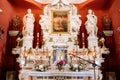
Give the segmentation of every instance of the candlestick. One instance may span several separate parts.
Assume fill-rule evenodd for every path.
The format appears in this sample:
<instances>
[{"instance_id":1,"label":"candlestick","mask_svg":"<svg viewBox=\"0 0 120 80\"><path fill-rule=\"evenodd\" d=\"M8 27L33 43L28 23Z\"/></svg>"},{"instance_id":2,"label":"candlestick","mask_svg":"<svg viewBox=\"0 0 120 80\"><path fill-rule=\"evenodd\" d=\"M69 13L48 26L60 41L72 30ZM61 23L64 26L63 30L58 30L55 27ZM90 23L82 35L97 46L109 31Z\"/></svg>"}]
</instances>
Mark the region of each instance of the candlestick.
<instances>
[{"instance_id":1,"label":"candlestick","mask_svg":"<svg viewBox=\"0 0 120 80\"><path fill-rule=\"evenodd\" d=\"M93 57L96 58L96 46L94 46Z\"/></svg>"},{"instance_id":2,"label":"candlestick","mask_svg":"<svg viewBox=\"0 0 120 80\"><path fill-rule=\"evenodd\" d=\"M85 48L84 36L83 38L82 36L82 47Z\"/></svg>"},{"instance_id":3,"label":"candlestick","mask_svg":"<svg viewBox=\"0 0 120 80\"><path fill-rule=\"evenodd\" d=\"M39 38L39 33L37 33L37 37Z\"/></svg>"},{"instance_id":4,"label":"candlestick","mask_svg":"<svg viewBox=\"0 0 120 80\"><path fill-rule=\"evenodd\" d=\"M40 48L39 47L39 33L37 33L37 38L36 49Z\"/></svg>"},{"instance_id":5,"label":"candlestick","mask_svg":"<svg viewBox=\"0 0 120 80\"><path fill-rule=\"evenodd\" d=\"M82 37L84 37L84 33L82 33Z\"/></svg>"}]
</instances>

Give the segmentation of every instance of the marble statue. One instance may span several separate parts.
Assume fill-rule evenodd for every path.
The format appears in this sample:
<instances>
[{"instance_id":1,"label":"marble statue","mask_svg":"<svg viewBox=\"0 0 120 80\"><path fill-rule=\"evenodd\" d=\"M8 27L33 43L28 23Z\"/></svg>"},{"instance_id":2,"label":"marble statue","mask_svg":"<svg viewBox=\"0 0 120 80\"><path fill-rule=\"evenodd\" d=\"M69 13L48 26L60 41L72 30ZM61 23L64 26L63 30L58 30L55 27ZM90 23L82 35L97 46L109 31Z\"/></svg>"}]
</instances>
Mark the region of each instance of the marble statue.
<instances>
[{"instance_id":1,"label":"marble statue","mask_svg":"<svg viewBox=\"0 0 120 80\"><path fill-rule=\"evenodd\" d=\"M40 24L42 29L46 30L50 29L49 28L48 24L45 23L48 23L50 22L46 20L49 20L49 18L46 14L46 16L42 15L40 15L41 19L39 20L39 24ZM46 21L47 21L48 22L46 22Z\"/></svg>"},{"instance_id":2,"label":"marble statue","mask_svg":"<svg viewBox=\"0 0 120 80\"><path fill-rule=\"evenodd\" d=\"M44 7L44 15L40 15L41 20L40 18L39 23L40 24L42 29L45 30L45 34L46 32L47 34L50 27L51 22L50 24L49 11L49 7L48 9L49 6L48 5Z\"/></svg>"},{"instance_id":3,"label":"marble statue","mask_svg":"<svg viewBox=\"0 0 120 80\"><path fill-rule=\"evenodd\" d=\"M33 36L34 25L35 19L33 14L32 13L31 9L28 9L27 12L28 12L23 18L23 26L24 24L23 29L23 35L26 36Z\"/></svg>"},{"instance_id":4,"label":"marble statue","mask_svg":"<svg viewBox=\"0 0 120 80\"><path fill-rule=\"evenodd\" d=\"M87 32L89 35L90 36L96 36L97 34L98 29L97 24L97 18L95 14L94 16L94 12L90 9L88 10L87 21L86 20L85 25Z\"/></svg>"},{"instance_id":5,"label":"marble statue","mask_svg":"<svg viewBox=\"0 0 120 80\"><path fill-rule=\"evenodd\" d=\"M82 23L82 21L78 18L82 17L79 15L75 15L71 17L73 21L71 23L73 33L74 32L78 32L80 28L80 26Z\"/></svg>"},{"instance_id":6,"label":"marble statue","mask_svg":"<svg viewBox=\"0 0 120 80\"><path fill-rule=\"evenodd\" d=\"M31 9L29 9L28 8L27 13L23 18L23 26L24 24L22 32L23 34L23 48L26 47L26 49L29 49L33 47L33 37L34 29L34 25L35 19Z\"/></svg>"},{"instance_id":7,"label":"marble statue","mask_svg":"<svg viewBox=\"0 0 120 80\"><path fill-rule=\"evenodd\" d=\"M81 15L76 14L78 13L76 9L78 9L74 6L72 6L72 14L71 19L72 21L71 22L72 32L78 32L82 23L82 20L80 19L81 17Z\"/></svg>"}]
</instances>

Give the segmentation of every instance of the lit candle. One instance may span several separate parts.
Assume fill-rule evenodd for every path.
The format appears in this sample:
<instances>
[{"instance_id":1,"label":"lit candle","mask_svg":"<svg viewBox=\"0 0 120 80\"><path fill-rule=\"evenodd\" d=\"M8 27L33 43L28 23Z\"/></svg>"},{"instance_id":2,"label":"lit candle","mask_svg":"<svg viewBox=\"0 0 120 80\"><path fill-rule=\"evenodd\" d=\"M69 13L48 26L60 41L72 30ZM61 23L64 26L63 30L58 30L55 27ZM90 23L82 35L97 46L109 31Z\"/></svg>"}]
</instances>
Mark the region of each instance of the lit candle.
<instances>
[{"instance_id":1,"label":"lit candle","mask_svg":"<svg viewBox=\"0 0 120 80\"><path fill-rule=\"evenodd\" d=\"M37 37L39 37L39 33L37 33Z\"/></svg>"},{"instance_id":2,"label":"lit candle","mask_svg":"<svg viewBox=\"0 0 120 80\"><path fill-rule=\"evenodd\" d=\"M49 53L49 57L51 57L51 53Z\"/></svg>"},{"instance_id":3,"label":"lit candle","mask_svg":"<svg viewBox=\"0 0 120 80\"><path fill-rule=\"evenodd\" d=\"M84 37L84 33L82 33L82 37Z\"/></svg>"}]
</instances>

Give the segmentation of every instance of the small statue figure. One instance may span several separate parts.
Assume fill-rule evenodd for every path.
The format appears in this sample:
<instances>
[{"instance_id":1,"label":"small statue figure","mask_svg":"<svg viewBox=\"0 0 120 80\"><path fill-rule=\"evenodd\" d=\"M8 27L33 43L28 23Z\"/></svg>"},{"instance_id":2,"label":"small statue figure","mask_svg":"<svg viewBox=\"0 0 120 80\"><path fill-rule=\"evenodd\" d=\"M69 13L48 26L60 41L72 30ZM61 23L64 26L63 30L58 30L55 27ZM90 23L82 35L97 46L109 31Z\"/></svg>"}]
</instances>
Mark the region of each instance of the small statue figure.
<instances>
[{"instance_id":1,"label":"small statue figure","mask_svg":"<svg viewBox=\"0 0 120 80\"><path fill-rule=\"evenodd\" d=\"M105 45L105 38L104 37L100 37L102 38L98 41L101 41L102 45L102 48L106 48Z\"/></svg>"},{"instance_id":2,"label":"small statue figure","mask_svg":"<svg viewBox=\"0 0 120 80\"><path fill-rule=\"evenodd\" d=\"M17 46L18 48L23 46L23 37L22 39L23 36L21 32L18 32L16 42L17 40Z\"/></svg>"},{"instance_id":3,"label":"small statue figure","mask_svg":"<svg viewBox=\"0 0 120 80\"><path fill-rule=\"evenodd\" d=\"M102 47L100 48L105 48L105 35L102 31L100 34L100 36L98 46Z\"/></svg>"},{"instance_id":4,"label":"small statue figure","mask_svg":"<svg viewBox=\"0 0 120 80\"><path fill-rule=\"evenodd\" d=\"M90 9L88 10L87 21L86 20L85 25L87 32L89 35L90 36L96 36L97 34L98 29L97 26L97 18L95 14L94 16L94 12Z\"/></svg>"}]
</instances>

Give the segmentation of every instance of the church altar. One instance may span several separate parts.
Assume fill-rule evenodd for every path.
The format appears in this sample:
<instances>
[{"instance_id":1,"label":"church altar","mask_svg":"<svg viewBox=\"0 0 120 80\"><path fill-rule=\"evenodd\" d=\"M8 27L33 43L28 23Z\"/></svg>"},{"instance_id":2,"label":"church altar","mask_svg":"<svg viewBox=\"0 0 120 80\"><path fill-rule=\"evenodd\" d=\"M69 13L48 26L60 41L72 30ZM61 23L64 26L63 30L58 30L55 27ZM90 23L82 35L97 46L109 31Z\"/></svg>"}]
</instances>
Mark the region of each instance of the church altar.
<instances>
[{"instance_id":1,"label":"church altar","mask_svg":"<svg viewBox=\"0 0 120 80\"><path fill-rule=\"evenodd\" d=\"M37 47L39 46L39 32L37 33L37 37L36 48L33 48L33 41L34 37L33 35L34 27L34 23L35 19L31 9L28 9L28 14L26 14L23 18L23 22L24 24L22 34L23 32L23 38L18 40L18 45L20 40L23 40L23 46L21 46L17 45L17 47L12 49L12 53L15 54L19 54L19 56L17 59L17 63L18 61L21 69L19 75L19 80L74 80L89 80L89 76L91 80L98 80L96 79L102 80L102 76L100 68L102 62L104 62L104 58L102 58L102 53L107 54L109 53L109 49L105 47L104 43L104 39L101 40L103 45L102 47L99 47L98 44L97 29L98 31L97 22L97 17L92 10L88 10L87 20L85 24L87 32L89 35L87 39L88 41L88 48L85 48L84 35L84 33L82 33L83 47L79 49L78 40L77 38L82 22L80 18L82 16L78 14L77 9L75 5L69 3L69 1L65 0L53 0L53 3L51 4L46 5L43 10L44 15L40 15L41 19L39 21L40 26L41 26L43 37L42 47L41 48ZM60 61L64 61L62 63L62 67L64 67L64 70L60 71L58 69L58 63L60 63ZM92 16L94 15L93 19L92 20ZM42 77L44 79L39 79Z\"/></svg>"},{"instance_id":2,"label":"church altar","mask_svg":"<svg viewBox=\"0 0 120 80\"><path fill-rule=\"evenodd\" d=\"M49 70L45 72L41 72L29 70L23 70L25 71L20 71L20 76L19 74L20 80L95 80L94 77L94 72L92 70L86 71L77 72L67 71L58 71L56 70L52 71L54 70Z\"/></svg>"}]
</instances>

